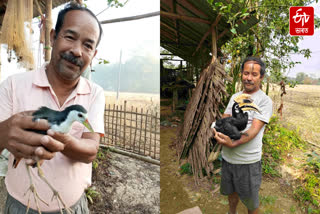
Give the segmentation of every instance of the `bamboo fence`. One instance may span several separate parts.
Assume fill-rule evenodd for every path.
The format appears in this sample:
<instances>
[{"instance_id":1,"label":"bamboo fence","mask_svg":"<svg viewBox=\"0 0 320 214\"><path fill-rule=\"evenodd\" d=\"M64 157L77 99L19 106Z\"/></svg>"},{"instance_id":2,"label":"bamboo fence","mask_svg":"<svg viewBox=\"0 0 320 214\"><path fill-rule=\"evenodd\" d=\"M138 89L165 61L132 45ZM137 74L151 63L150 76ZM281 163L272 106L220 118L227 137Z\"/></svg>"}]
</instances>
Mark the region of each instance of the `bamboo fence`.
<instances>
[{"instance_id":1,"label":"bamboo fence","mask_svg":"<svg viewBox=\"0 0 320 214\"><path fill-rule=\"evenodd\" d=\"M105 111L105 135L102 139L101 143L110 146L123 150L152 158L158 160L160 159L160 117L158 112L154 112L150 110L134 108L132 105L130 109L127 109L126 100L123 105L107 105Z\"/></svg>"}]
</instances>

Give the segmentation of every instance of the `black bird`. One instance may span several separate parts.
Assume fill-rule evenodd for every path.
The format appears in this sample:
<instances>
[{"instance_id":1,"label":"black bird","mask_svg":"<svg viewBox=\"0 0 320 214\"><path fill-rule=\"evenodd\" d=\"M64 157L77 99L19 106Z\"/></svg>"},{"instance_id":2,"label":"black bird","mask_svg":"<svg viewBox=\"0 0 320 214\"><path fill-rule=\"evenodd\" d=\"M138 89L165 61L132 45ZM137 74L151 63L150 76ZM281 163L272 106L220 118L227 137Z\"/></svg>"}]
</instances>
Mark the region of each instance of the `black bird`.
<instances>
[{"instance_id":1,"label":"black bird","mask_svg":"<svg viewBox=\"0 0 320 214\"><path fill-rule=\"evenodd\" d=\"M237 140L241 138L242 133L240 132L242 131L246 128L248 121L248 112L243 112L252 110L261 113L257 106L253 103L253 101L248 94L242 94L240 95L234 99L235 102L232 107L232 116L225 118L220 119L213 123L211 127L215 128L217 132L220 132L228 136L233 140Z\"/></svg>"},{"instance_id":2,"label":"black bird","mask_svg":"<svg viewBox=\"0 0 320 214\"><path fill-rule=\"evenodd\" d=\"M225 118L220 119L215 122L211 125L211 128L213 128L218 132L220 132L228 136L233 140L237 140L241 138L241 135L246 135L246 133L240 133L246 128L248 121L248 112L243 112L252 110L261 113L259 109L253 102L250 95L248 94L241 94L234 99L234 103L232 107L232 116ZM215 149L217 145L218 144L216 144L213 150L208 159L209 162L214 161L218 156L221 147L220 143L216 152ZM211 139L214 140L214 138Z\"/></svg>"},{"instance_id":3,"label":"black bird","mask_svg":"<svg viewBox=\"0 0 320 214\"><path fill-rule=\"evenodd\" d=\"M77 121L83 124L87 127L89 131L94 132L92 128L87 119L87 111L83 106L79 105L72 105L68 107L63 111L59 112L46 107L42 107L40 108L32 114L33 118L32 120L35 122L38 120L43 119L47 120L49 124L51 129L57 132L64 133L68 133L70 130L73 122ZM38 174L41 179L46 183L53 192L52 200L54 197L58 202L58 204L62 204L66 212L71 214L70 208L65 204L57 190L52 186L46 178L41 168L41 164L39 159L36 159L36 163L33 167L37 166L38 170ZM31 174L30 170L30 166L26 165L27 170L30 181L30 186L26 193L29 191L32 192L38 209L38 213L42 214L38 205L38 200L48 205L44 200L40 198L33 183ZM38 133L46 135L48 131L36 130L27 130L32 131ZM14 159L13 163L13 167L16 168L21 159ZM29 209L29 204L27 207L27 214ZM29 195L29 201L31 195ZM60 210L62 214L62 210L60 209Z\"/></svg>"}]
</instances>

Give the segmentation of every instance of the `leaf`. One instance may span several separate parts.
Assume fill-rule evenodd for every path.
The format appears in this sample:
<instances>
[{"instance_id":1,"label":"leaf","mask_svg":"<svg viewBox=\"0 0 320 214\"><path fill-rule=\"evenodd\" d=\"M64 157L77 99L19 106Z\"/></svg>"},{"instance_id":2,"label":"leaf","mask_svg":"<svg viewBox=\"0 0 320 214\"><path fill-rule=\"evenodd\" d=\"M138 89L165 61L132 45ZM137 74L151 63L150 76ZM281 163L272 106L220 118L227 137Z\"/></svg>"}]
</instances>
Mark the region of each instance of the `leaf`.
<instances>
[{"instance_id":1,"label":"leaf","mask_svg":"<svg viewBox=\"0 0 320 214\"><path fill-rule=\"evenodd\" d=\"M233 28L230 30L233 34L237 34L237 32L235 28Z\"/></svg>"},{"instance_id":2,"label":"leaf","mask_svg":"<svg viewBox=\"0 0 320 214\"><path fill-rule=\"evenodd\" d=\"M241 15L239 16L241 17L248 16L249 14L250 13L245 13Z\"/></svg>"}]
</instances>

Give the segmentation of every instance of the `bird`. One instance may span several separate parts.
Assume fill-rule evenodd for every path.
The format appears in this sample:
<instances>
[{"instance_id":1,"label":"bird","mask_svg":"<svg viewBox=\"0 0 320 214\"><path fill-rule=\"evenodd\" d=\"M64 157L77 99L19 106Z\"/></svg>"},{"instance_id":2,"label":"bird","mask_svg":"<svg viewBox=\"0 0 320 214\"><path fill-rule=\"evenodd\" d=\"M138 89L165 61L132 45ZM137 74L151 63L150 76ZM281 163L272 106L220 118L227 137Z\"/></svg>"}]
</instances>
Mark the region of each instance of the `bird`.
<instances>
[{"instance_id":1,"label":"bird","mask_svg":"<svg viewBox=\"0 0 320 214\"><path fill-rule=\"evenodd\" d=\"M33 118L32 119L33 122L37 122L38 120L43 119L47 120L51 129L56 132L65 133L69 132L73 123L73 122L77 121L83 124L90 132L94 132L88 120L87 110L83 106L79 105L72 105L61 111L56 111L47 107L43 106L41 107L32 114ZM58 204L62 203L66 212L69 214L71 211L69 207L67 207L57 190L50 184L44 175L43 170L42 172L40 160L36 158L36 163L32 166L38 168L38 174L41 179L46 183L53 192L53 199L54 197L58 200ZM28 174L30 181L30 186L25 194L29 191L33 193L36 204L37 205L38 213L42 214L38 205L38 199L47 205L49 205L44 200L40 198L33 183L32 178L30 171L30 166L26 164ZM46 135L48 131L40 130L27 129L27 131L30 131L45 135ZM15 169L18 165L21 159L14 158L13 166ZM27 210L27 214L29 209L29 205L30 195L29 196ZM63 211L60 209L61 213Z\"/></svg>"},{"instance_id":2,"label":"bird","mask_svg":"<svg viewBox=\"0 0 320 214\"><path fill-rule=\"evenodd\" d=\"M220 132L228 136L233 140L237 140L241 138L241 135L247 135L247 133L243 133L240 131L242 131L246 128L248 121L248 112L243 112L246 111L255 111L261 114L261 112L257 106L256 106L251 98L251 95L243 93L238 96L234 99L234 103L232 107L232 116L220 119L215 122L212 123L211 128L215 128L215 131ZM208 159L209 163L215 160L218 156L219 152L221 148L221 144L220 143L216 151L217 144L216 146L215 146ZM214 140L214 138L211 139Z\"/></svg>"},{"instance_id":3,"label":"bird","mask_svg":"<svg viewBox=\"0 0 320 214\"><path fill-rule=\"evenodd\" d=\"M85 108L83 106L75 104L70 106L66 108L62 111L56 111L49 108L45 106L40 107L39 109L32 114L32 122L36 122L41 119L44 119L48 121L50 128L54 131L62 133L68 133L70 130L73 123L73 122L77 121L83 124L90 132L94 132L90 124L87 119L87 112ZM47 134L47 130L39 130L27 129L25 130L45 135ZM16 168L19 163L21 159L14 159L13 163L13 167Z\"/></svg>"}]
</instances>

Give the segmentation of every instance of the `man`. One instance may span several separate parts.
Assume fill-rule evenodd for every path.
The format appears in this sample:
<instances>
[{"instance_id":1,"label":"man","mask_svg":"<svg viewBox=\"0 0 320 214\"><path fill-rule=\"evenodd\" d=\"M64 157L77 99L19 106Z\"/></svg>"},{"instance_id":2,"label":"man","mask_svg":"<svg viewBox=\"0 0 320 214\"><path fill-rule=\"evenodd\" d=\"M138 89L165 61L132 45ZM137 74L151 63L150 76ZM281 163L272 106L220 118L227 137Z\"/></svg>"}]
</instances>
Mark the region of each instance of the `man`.
<instances>
[{"instance_id":1,"label":"man","mask_svg":"<svg viewBox=\"0 0 320 214\"><path fill-rule=\"evenodd\" d=\"M260 89L260 85L264 77L265 71L265 65L260 58L253 57L247 57L244 61L241 68L242 80L244 90L233 95L230 100L222 118L232 116L232 106L234 103L234 98L243 93L250 94L255 104L259 107L261 114L254 111L248 112L249 116L247 127L244 131L248 135L242 135L239 140L233 141L227 136L218 132L215 133L215 138L219 144L223 144L222 151L222 156L223 160L222 165L221 190L221 194L228 195L229 205L229 214L235 214L237 205L240 199L248 209L248 214L254 214L258 213L259 201L259 195L258 195L261 183L262 174L261 169L262 139L265 126L269 121L272 114L272 100Z\"/></svg>"},{"instance_id":2,"label":"man","mask_svg":"<svg viewBox=\"0 0 320 214\"><path fill-rule=\"evenodd\" d=\"M30 185L28 174L24 162L33 163L29 159L36 157L45 160L41 166L48 180L59 192L67 207L71 207L74 213L89 213L84 191L91 183L91 163L94 159L99 147L100 134L104 134L104 112L105 100L104 93L102 88L80 76L88 66L97 52L97 47L101 38L102 30L100 23L91 11L75 3L71 3L60 11L55 29L51 31L50 36L52 48L52 56L51 61L39 70L16 75L10 77L0 85L0 98L1 102L0 109L0 150L7 149L12 153L9 159L8 171L5 182L8 192L8 196L4 213L24 214L28 205L28 195L24 195ZM46 106L52 109L60 111L73 104L81 104L88 112L88 119L96 133L90 133L81 123L74 123L71 130L68 134L56 133L50 129L46 120L41 120L37 122L32 121L32 112L42 106ZM49 207L40 201L37 205L31 196L29 213L37 213L37 206L42 212L60 213L57 200L51 201L52 193L48 187L37 175L37 167L31 170L35 187L39 197L49 204ZM28 129L48 130L46 136L25 130ZM24 158L16 168L12 168L13 156L17 158Z\"/></svg>"}]
</instances>

